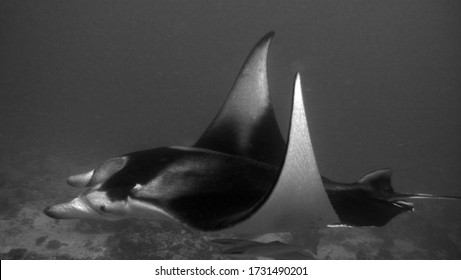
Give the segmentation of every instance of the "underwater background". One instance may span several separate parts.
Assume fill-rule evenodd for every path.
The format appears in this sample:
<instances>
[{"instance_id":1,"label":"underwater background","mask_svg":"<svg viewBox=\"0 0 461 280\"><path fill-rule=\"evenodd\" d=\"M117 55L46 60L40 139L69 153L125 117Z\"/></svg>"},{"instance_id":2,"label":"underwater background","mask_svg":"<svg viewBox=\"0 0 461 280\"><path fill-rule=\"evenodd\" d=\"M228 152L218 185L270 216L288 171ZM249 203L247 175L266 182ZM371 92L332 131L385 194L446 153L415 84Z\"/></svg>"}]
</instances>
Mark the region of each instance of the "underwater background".
<instances>
[{"instance_id":1,"label":"underwater background","mask_svg":"<svg viewBox=\"0 0 461 280\"><path fill-rule=\"evenodd\" d=\"M217 0L95 1L37 1L3 0L0 4L0 259L225 259L233 257L221 254L221 245L208 242L214 235L194 232L186 228L150 220L137 219L113 222L103 221L53 220L42 213L44 207L74 198L80 191L67 186L65 180L68 176L93 169L110 157L159 146L190 145L201 135L222 105L249 51L262 36L272 30L276 32L268 58L269 87L280 126L285 136L288 126L293 79L296 71L301 71L310 132L321 174L335 181L354 182L370 171L390 167L393 171L393 186L396 191L461 195L461 5L459 1L234 1ZM276 240L306 246L318 259L461 259L461 202L446 200L416 200L414 213L402 214L382 228L328 228L306 234L274 234L257 237L258 242Z\"/></svg>"}]
</instances>

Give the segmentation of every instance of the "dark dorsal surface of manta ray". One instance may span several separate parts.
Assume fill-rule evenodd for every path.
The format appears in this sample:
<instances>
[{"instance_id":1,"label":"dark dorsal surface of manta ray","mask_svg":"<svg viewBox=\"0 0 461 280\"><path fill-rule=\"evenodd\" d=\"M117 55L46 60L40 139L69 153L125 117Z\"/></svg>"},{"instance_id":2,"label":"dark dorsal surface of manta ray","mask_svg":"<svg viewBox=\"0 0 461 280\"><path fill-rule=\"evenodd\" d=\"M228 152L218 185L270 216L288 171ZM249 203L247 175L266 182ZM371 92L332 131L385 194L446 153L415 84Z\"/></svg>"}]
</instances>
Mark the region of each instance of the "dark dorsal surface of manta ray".
<instances>
[{"instance_id":1,"label":"dark dorsal surface of manta ray","mask_svg":"<svg viewBox=\"0 0 461 280\"><path fill-rule=\"evenodd\" d=\"M44 211L48 216L58 219L87 218L115 220L132 217L145 217L175 221L198 230L239 233L257 233L304 230L329 225L354 226L383 226L398 214L413 210L413 205L404 199L419 198L436 198L461 199L461 197L420 194L403 194L395 192L391 185L391 170L385 169L373 172L354 183L339 183L320 176L317 166L308 129L299 74L295 81L292 113L287 144L283 139L276 121L268 90L266 60L273 33L271 32L262 38L253 49L242 68L226 101L209 127L192 147L164 147L131 153L110 159L94 170L67 178L67 184L86 189L81 195L69 202L47 207Z\"/></svg>"}]
</instances>

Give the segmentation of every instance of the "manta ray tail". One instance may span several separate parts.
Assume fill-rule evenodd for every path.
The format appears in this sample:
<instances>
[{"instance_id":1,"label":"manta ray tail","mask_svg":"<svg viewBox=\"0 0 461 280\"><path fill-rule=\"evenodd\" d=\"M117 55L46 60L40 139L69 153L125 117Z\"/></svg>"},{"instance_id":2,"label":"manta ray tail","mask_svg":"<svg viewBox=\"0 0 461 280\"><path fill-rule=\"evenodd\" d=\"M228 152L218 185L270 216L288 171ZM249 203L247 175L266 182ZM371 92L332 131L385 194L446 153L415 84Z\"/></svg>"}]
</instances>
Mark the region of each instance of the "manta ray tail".
<instances>
[{"instance_id":1,"label":"manta ray tail","mask_svg":"<svg viewBox=\"0 0 461 280\"><path fill-rule=\"evenodd\" d=\"M461 200L461 196L453 196L439 195L420 193L399 193L394 191L391 185L391 169L382 169L368 174L358 181L358 183L366 187L378 197L383 198L390 201L394 200L407 199L448 199Z\"/></svg>"},{"instance_id":2,"label":"manta ray tail","mask_svg":"<svg viewBox=\"0 0 461 280\"><path fill-rule=\"evenodd\" d=\"M405 198L414 199L440 199L457 200L461 200L461 196L457 196L437 195L429 194L419 193L396 193L396 199L401 199Z\"/></svg>"}]
</instances>

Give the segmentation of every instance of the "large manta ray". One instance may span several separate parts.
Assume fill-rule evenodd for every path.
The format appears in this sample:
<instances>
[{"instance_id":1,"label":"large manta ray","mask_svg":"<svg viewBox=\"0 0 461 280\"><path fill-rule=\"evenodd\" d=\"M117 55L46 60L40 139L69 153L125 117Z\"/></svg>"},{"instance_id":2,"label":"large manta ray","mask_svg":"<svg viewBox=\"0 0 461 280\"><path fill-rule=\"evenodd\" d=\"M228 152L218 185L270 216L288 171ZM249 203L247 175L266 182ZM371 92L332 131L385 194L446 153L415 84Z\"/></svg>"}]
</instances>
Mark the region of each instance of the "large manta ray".
<instances>
[{"instance_id":1,"label":"large manta ray","mask_svg":"<svg viewBox=\"0 0 461 280\"><path fill-rule=\"evenodd\" d=\"M58 219L91 218L112 220L133 217L146 217L171 220L201 231L240 233L258 233L306 230L329 225L344 226L383 226L399 213L413 211L413 205L403 199L418 198L442 198L461 199L461 197L438 196L427 194L407 194L394 192L391 183L391 173L389 169L378 170L368 174L355 183L338 183L321 176L318 170L308 129L301 85L300 76L296 75L291 119L287 144L283 139L276 121L268 90L266 63L269 46L273 35L272 31L259 41L246 60L226 101L213 121L193 147L164 147L131 153L110 159L92 171L68 177L67 184L85 189L81 195L69 202L48 207L44 211L48 216Z\"/></svg>"}]
</instances>

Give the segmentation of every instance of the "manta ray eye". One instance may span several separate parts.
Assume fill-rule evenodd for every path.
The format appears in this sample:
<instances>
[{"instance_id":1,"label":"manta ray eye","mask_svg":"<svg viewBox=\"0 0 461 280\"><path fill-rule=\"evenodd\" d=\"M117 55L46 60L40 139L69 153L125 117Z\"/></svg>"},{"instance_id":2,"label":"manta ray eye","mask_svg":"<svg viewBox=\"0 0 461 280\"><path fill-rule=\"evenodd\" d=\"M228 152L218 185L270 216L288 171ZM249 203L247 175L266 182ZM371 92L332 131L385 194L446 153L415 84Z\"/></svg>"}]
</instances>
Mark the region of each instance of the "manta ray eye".
<instances>
[{"instance_id":1,"label":"manta ray eye","mask_svg":"<svg viewBox=\"0 0 461 280\"><path fill-rule=\"evenodd\" d=\"M100 209L102 212L106 212L106 206L105 205L102 205L101 204Z\"/></svg>"},{"instance_id":2,"label":"manta ray eye","mask_svg":"<svg viewBox=\"0 0 461 280\"><path fill-rule=\"evenodd\" d=\"M133 187L133 191L137 191L141 189L142 189L142 185L138 184L137 184Z\"/></svg>"}]
</instances>

